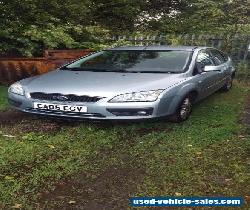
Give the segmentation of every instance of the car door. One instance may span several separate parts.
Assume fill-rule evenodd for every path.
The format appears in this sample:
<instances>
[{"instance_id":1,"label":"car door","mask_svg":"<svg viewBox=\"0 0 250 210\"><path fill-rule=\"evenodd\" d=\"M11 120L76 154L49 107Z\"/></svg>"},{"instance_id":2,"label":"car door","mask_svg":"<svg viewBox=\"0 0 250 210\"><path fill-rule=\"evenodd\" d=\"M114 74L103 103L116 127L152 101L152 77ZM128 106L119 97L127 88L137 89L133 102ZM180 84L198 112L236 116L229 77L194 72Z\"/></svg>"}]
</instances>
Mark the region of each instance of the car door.
<instances>
[{"instance_id":1,"label":"car door","mask_svg":"<svg viewBox=\"0 0 250 210\"><path fill-rule=\"evenodd\" d=\"M201 50L199 51L197 56L196 59L195 69L198 81L198 84L200 91L201 98L203 98L211 94L217 90L217 84L219 80L219 73L218 71L214 71L204 72L205 65L206 66L214 66L215 64L213 60L212 56L209 50L207 49L205 50Z\"/></svg>"},{"instance_id":2,"label":"car door","mask_svg":"<svg viewBox=\"0 0 250 210\"><path fill-rule=\"evenodd\" d=\"M216 85L216 89L220 89L224 84L225 86L226 80L228 75L230 75L230 67L227 63L226 56L223 55L219 50L215 49L210 49L210 52L215 65L218 66L219 71L218 72L218 81Z\"/></svg>"}]
</instances>

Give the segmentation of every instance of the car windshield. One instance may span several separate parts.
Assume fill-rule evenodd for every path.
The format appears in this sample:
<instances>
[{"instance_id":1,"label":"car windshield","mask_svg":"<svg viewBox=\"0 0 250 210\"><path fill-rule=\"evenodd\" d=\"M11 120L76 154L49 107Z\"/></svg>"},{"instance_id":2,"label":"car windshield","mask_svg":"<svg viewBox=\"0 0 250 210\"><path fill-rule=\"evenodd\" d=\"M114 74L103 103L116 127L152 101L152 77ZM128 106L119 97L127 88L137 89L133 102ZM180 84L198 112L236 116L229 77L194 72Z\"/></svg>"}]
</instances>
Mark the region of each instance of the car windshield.
<instances>
[{"instance_id":1,"label":"car windshield","mask_svg":"<svg viewBox=\"0 0 250 210\"><path fill-rule=\"evenodd\" d=\"M184 72L190 58L191 52L185 51L176 50L160 51L140 51L110 50L106 50L108 51L103 51L93 54L61 68L62 70L85 71L106 71L115 72L148 73L180 73Z\"/></svg>"}]
</instances>

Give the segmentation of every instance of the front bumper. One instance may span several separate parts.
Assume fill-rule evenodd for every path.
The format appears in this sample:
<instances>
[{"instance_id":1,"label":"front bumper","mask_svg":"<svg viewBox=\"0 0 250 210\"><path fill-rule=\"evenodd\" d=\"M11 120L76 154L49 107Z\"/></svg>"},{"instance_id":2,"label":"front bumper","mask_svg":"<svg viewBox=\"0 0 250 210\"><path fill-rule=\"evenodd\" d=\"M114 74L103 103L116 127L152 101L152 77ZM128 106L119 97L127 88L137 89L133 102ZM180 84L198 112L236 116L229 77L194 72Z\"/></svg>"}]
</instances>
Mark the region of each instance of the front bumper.
<instances>
[{"instance_id":1,"label":"front bumper","mask_svg":"<svg viewBox=\"0 0 250 210\"><path fill-rule=\"evenodd\" d=\"M38 100L15 94L9 92L9 102L12 108L24 112L54 117L60 117L84 119L105 120L126 120L149 119L156 118L167 115L162 111L163 101L160 99L153 102L136 102L114 103L109 103L104 99L94 103L88 102L85 103L81 102L66 102L52 101ZM61 104L80 106L87 106L88 111L85 113L68 112L49 110L42 110L33 108L33 103L35 102Z\"/></svg>"}]
</instances>

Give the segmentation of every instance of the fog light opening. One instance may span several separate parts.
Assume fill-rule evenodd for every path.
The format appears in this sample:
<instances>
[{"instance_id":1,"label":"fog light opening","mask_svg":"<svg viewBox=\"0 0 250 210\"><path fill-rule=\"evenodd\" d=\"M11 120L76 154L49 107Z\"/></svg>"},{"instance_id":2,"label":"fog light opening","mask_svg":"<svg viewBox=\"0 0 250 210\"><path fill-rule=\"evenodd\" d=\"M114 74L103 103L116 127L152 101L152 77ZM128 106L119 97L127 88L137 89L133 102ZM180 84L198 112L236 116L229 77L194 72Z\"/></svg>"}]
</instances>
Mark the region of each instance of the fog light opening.
<instances>
[{"instance_id":1,"label":"fog light opening","mask_svg":"<svg viewBox=\"0 0 250 210\"><path fill-rule=\"evenodd\" d=\"M152 115L153 111L153 108L136 108L120 109L114 108L112 109L108 109L106 110L113 114L117 116L147 116Z\"/></svg>"},{"instance_id":2,"label":"fog light opening","mask_svg":"<svg viewBox=\"0 0 250 210\"><path fill-rule=\"evenodd\" d=\"M137 113L138 115L142 115L143 117L143 115L147 115L147 112L145 111L138 111Z\"/></svg>"}]
</instances>

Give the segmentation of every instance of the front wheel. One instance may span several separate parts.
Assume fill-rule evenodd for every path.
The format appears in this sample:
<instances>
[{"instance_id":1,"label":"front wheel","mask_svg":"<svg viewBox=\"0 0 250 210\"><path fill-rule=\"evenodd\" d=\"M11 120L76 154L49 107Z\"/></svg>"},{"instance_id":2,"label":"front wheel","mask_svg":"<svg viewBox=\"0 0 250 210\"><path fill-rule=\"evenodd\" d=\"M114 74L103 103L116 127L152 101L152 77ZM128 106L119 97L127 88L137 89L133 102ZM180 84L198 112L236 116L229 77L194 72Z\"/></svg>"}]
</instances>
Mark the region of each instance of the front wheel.
<instances>
[{"instance_id":1,"label":"front wheel","mask_svg":"<svg viewBox=\"0 0 250 210\"><path fill-rule=\"evenodd\" d=\"M172 116L171 121L176 122L182 122L188 119L191 114L192 110L192 101L190 96L186 96L182 101L176 111L174 115Z\"/></svg>"}]
</instances>

